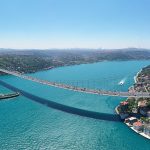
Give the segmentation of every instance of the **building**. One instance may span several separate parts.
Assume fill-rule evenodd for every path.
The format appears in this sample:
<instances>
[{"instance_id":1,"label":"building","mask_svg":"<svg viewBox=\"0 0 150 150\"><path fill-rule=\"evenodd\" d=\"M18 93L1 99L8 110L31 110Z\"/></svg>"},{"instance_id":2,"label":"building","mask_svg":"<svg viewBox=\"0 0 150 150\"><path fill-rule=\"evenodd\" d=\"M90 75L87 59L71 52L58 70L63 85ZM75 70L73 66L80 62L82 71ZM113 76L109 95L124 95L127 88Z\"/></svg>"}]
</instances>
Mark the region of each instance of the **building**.
<instances>
[{"instance_id":1,"label":"building","mask_svg":"<svg viewBox=\"0 0 150 150\"><path fill-rule=\"evenodd\" d=\"M148 107L140 107L139 110L140 114L143 114L141 115L146 116L148 111L149 111Z\"/></svg>"},{"instance_id":2,"label":"building","mask_svg":"<svg viewBox=\"0 0 150 150\"><path fill-rule=\"evenodd\" d=\"M147 100L143 100L138 102L138 107L146 107L147 105Z\"/></svg>"},{"instance_id":3,"label":"building","mask_svg":"<svg viewBox=\"0 0 150 150\"><path fill-rule=\"evenodd\" d=\"M147 117L150 117L150 111L147 112Z\"/></svg>"},{"instance_id":4,"label":"building","mask_svg":"<svg viewBox=\"0 0 150 150\"><path fill-rule=\"evenodd\" d=\"M143 129L143 124L139 121L133 123L133 127L134 129L139 131Z\"/></svg>"},{"instance_id":5,"label":"building","mask_svg":"<svg viewBox=\"0 0 150 150\"><path fill-rule=\"evenodd\" d=\"M145 124L144 127L143 131L144 133L145 134L149 136L150 136L150 124Z\"/></svg>"},{"instance_id":6,"label":"building","mask_svg":"<svg viewBox=\"0 0 150 150\"><path fill-rule=\"evenodd\" d=\"M125 119L125 123L128 123L129 125L133 125L134 123L138 121L138 119L134 117L130 117L130 118Z\"/></svg>"},{"instance_id":7,"label":"building","mask_svg":"<svg viewBox=\"0 0 150 150\"><path fill-rule=\"evenodd\" d=\"M122 120L123 119L124 119L128 117L130 115L126 113L121 113L119 114Z\"/></svg>"},{"instance_id":8,"label":"building","mask_svg":"<svg viewBox=\"0 0 150 150\"><path fill-rule=\"evenodd\" d=\"M126 112L128 108L128 102L126 101L124 101L120 103L120 107L122 112Z\"/></svg>"}]
</instances>

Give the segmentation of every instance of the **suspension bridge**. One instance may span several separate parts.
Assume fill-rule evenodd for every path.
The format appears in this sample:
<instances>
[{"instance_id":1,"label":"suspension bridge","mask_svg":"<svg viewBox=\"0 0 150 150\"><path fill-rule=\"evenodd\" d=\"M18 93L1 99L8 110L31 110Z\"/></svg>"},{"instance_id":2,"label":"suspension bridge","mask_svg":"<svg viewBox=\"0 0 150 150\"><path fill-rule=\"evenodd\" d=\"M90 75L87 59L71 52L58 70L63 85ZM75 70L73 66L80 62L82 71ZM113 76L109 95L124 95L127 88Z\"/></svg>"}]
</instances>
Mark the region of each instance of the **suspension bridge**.
<instances>
[{"instance_id":1,"label":"suspension bridge","mask_svg":"<svg viewBox=\"0 0 150 150\"><path fill-rule=\"evenodd\" d=\"M0 69L0 73L1 72L15 76L23 79L28 80L42 84L50 86L59 88L73 91L85 93L100 95L109 96L127 97L133 97L140 98L138 97L148 98L150 97L150 93L148 92L137 92L135 91L131 92L113 91L107 90L95 89L82 87L70 85L69 84L59 83L50 81L39 79L38 78L27 75L22 74L14 71L4 70L6 69Z\"/></svg>"}]
</instances>

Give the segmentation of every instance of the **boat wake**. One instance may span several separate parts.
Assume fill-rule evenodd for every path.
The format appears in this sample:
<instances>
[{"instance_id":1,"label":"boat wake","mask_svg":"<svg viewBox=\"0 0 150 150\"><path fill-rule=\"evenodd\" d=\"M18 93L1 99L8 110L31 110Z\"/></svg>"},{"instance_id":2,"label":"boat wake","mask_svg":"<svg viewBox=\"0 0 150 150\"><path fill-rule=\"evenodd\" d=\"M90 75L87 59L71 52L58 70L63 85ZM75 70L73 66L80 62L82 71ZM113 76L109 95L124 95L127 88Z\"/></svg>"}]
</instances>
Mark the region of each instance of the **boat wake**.
<instances>
[{"instance_id":1,"label":"boat wake","mask_svg":"<svg viewBox=\"0 0 150 150\"><path fill-rule=\"evenodd\" d=\"M126 79L127 78L123 78L122 80L118 82L118 85L123 85L125 83Z\"/></svg>"}]
</instances>

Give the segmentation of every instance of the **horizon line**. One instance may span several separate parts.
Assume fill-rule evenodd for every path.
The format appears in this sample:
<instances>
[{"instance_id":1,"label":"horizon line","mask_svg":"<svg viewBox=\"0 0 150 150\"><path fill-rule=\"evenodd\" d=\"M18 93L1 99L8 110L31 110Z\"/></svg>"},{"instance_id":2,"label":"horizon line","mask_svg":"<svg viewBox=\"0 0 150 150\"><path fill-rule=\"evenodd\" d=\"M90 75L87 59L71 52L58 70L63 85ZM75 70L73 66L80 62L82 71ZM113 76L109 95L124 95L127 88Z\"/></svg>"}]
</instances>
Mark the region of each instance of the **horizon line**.
<instances>
[{"instance_id":1,"label":"horizon line","mask_svg":"<svg viewBox=\"0 0 150 150\"><path fill-rule=\"evenodd\" d=\"M76 47L73 48L73 47L68 48L70 47L66 48L55 48L57 47L53 48L5 48L1 47L0 50L7 50L5 49L12 50L76 50L74 49L79 50L84 50L82 49L91 50L116 50L131 49L138 49L138 50L142 49L146 50L150 50L150 48L146 48L142 47L138 48L140 47L131 47L117 48L93 48L95 47L91 48L82 47L84 48Z\"/></svg>"}]
</instances>

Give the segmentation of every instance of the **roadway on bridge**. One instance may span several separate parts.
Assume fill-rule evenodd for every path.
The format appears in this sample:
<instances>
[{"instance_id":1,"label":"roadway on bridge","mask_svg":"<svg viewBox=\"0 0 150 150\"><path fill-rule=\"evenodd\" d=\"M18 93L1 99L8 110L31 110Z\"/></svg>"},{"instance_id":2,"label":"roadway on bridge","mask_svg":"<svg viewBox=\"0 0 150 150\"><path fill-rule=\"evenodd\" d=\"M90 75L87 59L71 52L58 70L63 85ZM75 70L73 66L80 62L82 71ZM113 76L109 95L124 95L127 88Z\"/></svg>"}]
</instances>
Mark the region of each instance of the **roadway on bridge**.
<instances>
[{"instance_id":1,"label":"roadway on bridge","mask_svg":"<svg viewBox=\"0 0 150 150\"><path fill-rule=\"evenodd\" d=\"M55 87L73 91L86 93L93 94L109 96L127 97L134 97L138 98L143 97L147 98L150 97L150 93L146 92L135 92L133 93L129 92L113 91L109 91L97 89L93 89L78 87L70 85L62 84L54 82L52 82L44 80L39 79L31 76L23 75L19 73L6 70L2 69L0 69L0 71L8 74L12 75L28 80L42 84Z\"/></svg>"}]
</instances>

